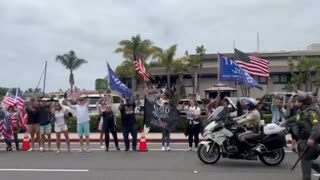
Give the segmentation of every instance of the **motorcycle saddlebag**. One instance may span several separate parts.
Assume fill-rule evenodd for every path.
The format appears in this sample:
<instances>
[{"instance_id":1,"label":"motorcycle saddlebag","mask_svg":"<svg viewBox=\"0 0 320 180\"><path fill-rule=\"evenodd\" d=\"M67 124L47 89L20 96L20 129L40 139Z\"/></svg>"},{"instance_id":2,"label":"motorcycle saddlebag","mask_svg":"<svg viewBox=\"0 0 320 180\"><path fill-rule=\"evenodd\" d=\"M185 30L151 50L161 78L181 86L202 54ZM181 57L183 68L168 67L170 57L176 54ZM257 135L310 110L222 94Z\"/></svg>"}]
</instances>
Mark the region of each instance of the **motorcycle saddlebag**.
<instances>
[{"instance_id":1,"label":"motorcycle saddlebag","mask_svg":"<svg viewBox=\"0 0 320 180\"><path fill-rule=\"evenodd\" d=\"M284 133L280 133L278 134L274 134L264 137L263 141L262 139L262 144L264 144L266 148L267 148L269 152L270 151L276 150L284 147L285 145L286 147L286 138Z\"/></svg>"}]
</instances>

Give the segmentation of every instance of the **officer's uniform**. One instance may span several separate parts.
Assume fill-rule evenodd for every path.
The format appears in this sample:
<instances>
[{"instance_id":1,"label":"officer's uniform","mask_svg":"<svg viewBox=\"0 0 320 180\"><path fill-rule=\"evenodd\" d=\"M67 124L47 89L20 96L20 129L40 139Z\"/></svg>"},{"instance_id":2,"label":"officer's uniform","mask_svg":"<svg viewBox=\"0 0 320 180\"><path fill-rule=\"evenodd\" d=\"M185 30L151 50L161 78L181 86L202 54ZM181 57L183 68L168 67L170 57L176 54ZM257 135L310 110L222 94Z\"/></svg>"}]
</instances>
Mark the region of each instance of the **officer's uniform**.
<instances>
[{"instance_id":1,"label":"officer's uniform","mask_svg":"<svg viewBox=\"0 0 320 180\"><path fill-rule=\"evenodd\" d=\"M302 111L293 118L290 119L288 123L292 125L291 126L293 133L297 135L298 141L298 146L299 156L307 147L307 143L308 139L311 139L315 141L315 142L314 146L309 148L309 149L304 155L301 160L301 165L303 177L302 179L305 180L311 180L311 169L313 169L319 173L320 173L320 165L313 161L313 160L317 159L320 154L320 145L319 147L320 139L320 125L319 114L317 110L318 109L312 108L311 106Z\"/></svg>"}]
</instances>

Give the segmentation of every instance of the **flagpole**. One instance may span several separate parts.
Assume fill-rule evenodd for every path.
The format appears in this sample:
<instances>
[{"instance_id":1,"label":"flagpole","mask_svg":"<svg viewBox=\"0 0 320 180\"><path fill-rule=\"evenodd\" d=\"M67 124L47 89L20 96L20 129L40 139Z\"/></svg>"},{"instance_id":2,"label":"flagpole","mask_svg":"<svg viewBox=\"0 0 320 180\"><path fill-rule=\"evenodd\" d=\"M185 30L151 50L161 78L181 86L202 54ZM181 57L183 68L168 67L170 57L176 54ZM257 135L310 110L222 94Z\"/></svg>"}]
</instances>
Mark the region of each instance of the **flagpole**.
<instances>
[{"instance_id":1,"label":"flagpole","mask_svg":"<svg viewBox=\"0 0 320 180\"><path fill-rule=\"evenodd\" d=\"M217 73L218 83L220 83L220 59L219 52L217 52Z\"/></svg>"},{"instance_id":2,"label":"flagpole","mask_svg":"<svg viewBox=\"0 0 320 180\"><path fill-rule=\"evenodd\" d=\"M43 91L43 99L45 96L45 91L46 83L46 79L47 65L47 60L45 63L45 67L44 78Z\"/></svg>"},{"instance_id":3,"label":"flagpole","mask_svg":"<svg viewBox=\"0 0 320 180\"><path fill-rule=\"evenodd\" d=\"M16 93L14 102L16 105L16 101L18 100L16 100L18 95L18 91L19 87L16 88Z\"/></svg>"}]
</instances>

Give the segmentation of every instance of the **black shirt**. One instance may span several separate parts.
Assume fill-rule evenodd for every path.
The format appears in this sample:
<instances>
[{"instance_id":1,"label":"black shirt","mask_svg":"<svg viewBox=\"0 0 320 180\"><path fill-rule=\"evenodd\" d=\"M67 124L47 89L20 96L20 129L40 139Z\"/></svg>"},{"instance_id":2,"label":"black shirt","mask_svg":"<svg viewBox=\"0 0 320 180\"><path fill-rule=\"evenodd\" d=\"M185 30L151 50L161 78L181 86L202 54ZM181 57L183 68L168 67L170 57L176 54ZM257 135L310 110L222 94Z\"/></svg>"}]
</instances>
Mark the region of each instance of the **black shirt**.
<instances>
[{"instance_id":1,"label":"black shirt","mask_svg":"<svg viewBox=\"0 0 320 180\"><path fill-rule=\"evenodd\" d=\"M136 123L135 112L134 114L135 110L134 112L136 106L135 103L128 103L126 104L121 104L119 108L121 113L121 121L122 126L131 126L135 124Z\"/></svg>"},{"instance_id":2,"label":"black shirt","mask_svg":"<svg viewBox=\"0 0 320 180\"><path fill-rule=\"evenodd\" d=\"M28 115L28 119L27 124L39 124L39 120L38 115L39 117L39 111L35 109L33 110L29 108L26 108L26 111Z\"/></svg>"},{"instance_id":3,"label":"black shirt","mask_svg":"<svg viewBox=\"0 0 320 180\"><path fill-rule=\"evenodd\" d=\"M49 106L44 106L46 107L39 106L38 109L39 114L38 116L40 124L40 126L42 126L50 124L49 111Z\"/></svg>"},{"instance_id":4,"label":"black shirt","mask_svg":"<svg viewBox=\"0 0 320 180\"><path fill-rule=\"evenodd\" d=\"M103 111L101 115L103 118L103 131L105 131L109 129L111 129L115 127L115 123L114 118L115 120L113 112L108 112L104 111L104 113Z\"/></svg>"}]
</instances>

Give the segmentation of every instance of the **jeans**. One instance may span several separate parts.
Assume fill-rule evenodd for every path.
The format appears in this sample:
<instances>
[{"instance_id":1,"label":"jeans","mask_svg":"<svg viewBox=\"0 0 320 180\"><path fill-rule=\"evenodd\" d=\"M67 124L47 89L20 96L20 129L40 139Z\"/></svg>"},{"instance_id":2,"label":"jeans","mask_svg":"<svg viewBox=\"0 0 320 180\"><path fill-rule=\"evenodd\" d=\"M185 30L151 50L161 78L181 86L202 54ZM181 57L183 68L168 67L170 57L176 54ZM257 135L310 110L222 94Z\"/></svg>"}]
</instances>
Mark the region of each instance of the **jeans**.
<instances>
[{"instance_id":1,"label":"jeans","mask_svg":"<svg viewBox=\"0 0 320 180\"><path fill-rule=\"evenodd\" d=\"M126 150L128 150L130 146L129 135L129 133L131 133L132 139L132 146L133 150L136 150L137 144L137 129L136 125L133 125L129 126L123 126L122 128L123 134L125 145Z\"/></svg>"},{"instance_id":2,"label":"jeans","mask_svg":"<svg viewBox=\"0 0 320 180\"><path fill-rule=\"evenodd\" d=\"M198 147L199 139L200 128L200 124L196 124L194 125L189 125L192 126L189 131L188 134L189 147L191 148L192 146L193 141L193 137L194 137L194 141L196 149Z\"/></svg>"},{"instance_id":3,"label":"jeans","mask_svg":"<svg viewBox=\"0 0 320 180\"><path fill-rule=\"evenodd\" d=\"M166 146L169 147L170 145L170 130L164 129L162 131L162 146L165 146L165 143L168 144Z\"/></svg>"},{"instance_id":4,"label":"jeans","mask_svg":"<svg viewBox=\"0 0 320 180\"><path fill-rule=\"evenodd\" d=\"M118 140L117 133L115 129L117 127L109 127L104 131L105 135L105 142L106 148L109 148L109 142L110 140L109 133L111 133L113 137L116 148L120 147L118 145Z\"/></svg>"},{"instance_id":5,"label":"jeans","mask_svg":"<svg viewBox=\"0 0 320 180\"><path fill-rule=\"evenodd\" d=\"M16 149L19 150L19 144L18 133L13 133L15 145L16 145ZM11 140L9 140L5 139L5 142L8 148L12 148L12 144Z\"/></svg>"}]
</instances>

